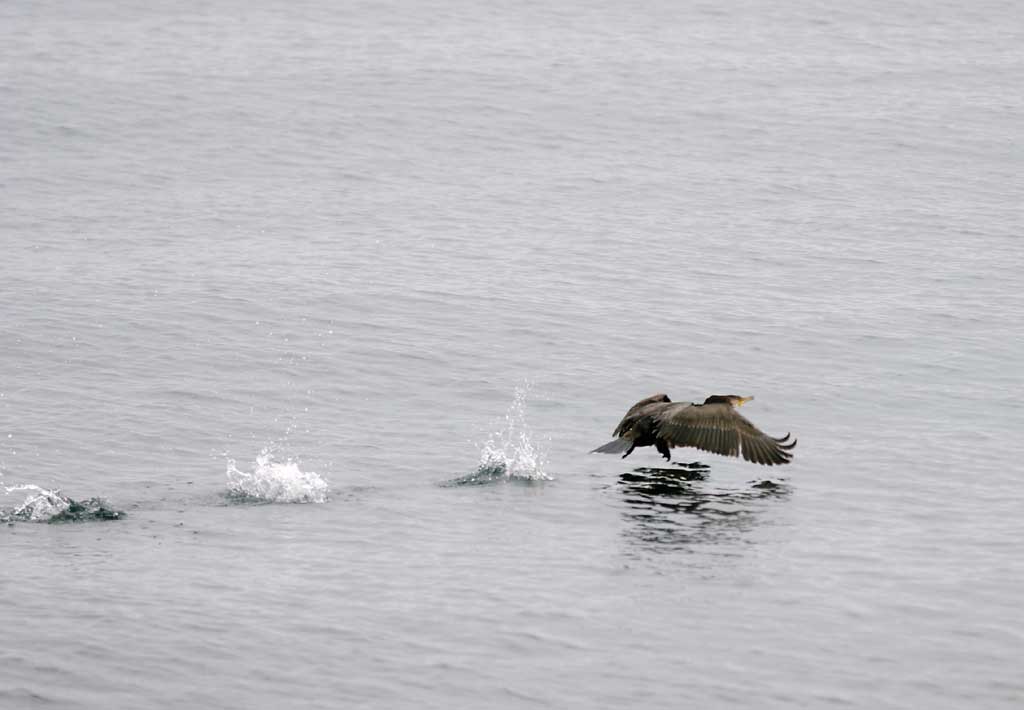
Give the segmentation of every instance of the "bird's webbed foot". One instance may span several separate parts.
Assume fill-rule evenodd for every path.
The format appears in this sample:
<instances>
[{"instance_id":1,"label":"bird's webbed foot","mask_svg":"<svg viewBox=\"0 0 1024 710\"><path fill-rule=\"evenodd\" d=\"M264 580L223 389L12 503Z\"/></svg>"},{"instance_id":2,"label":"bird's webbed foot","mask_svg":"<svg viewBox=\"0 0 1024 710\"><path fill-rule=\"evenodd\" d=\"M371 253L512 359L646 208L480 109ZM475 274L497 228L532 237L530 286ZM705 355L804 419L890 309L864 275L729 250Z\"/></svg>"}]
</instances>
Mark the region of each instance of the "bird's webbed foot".
<instances>
[{"instance_id":1,"label":"bird's webbed foot","mask_svg":"<svg viewBox=\"0 0 1024 710\"><path fill-rule=\"evenodd\" d=\"M663 441L659 441L656 445L657 450L658 450L666 461L671 461L671 455L669 446Z\"/></svg>"}]
</instances>

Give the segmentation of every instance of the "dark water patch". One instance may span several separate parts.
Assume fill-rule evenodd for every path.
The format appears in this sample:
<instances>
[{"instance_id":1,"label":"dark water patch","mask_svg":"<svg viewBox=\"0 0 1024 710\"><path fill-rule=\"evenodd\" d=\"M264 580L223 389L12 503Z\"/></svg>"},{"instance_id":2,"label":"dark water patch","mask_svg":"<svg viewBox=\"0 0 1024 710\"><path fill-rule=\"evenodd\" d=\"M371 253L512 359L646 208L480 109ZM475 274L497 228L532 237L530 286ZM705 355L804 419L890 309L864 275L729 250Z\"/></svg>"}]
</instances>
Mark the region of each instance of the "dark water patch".
<instances>
[{"instance_id":1,"label":"dark water patch","mask_svg":"<svg viewBox=\"0 0 1024 710\"><path fill-rule=\"evenodd\" d=\"M661 551L694 547L701 544L734 540L757 525L761 512L771 499L785 498L790 492L789 486L780 480L751 481L749 487L736 489L709 487L706 483L708 466L698 464L678 468L639 468L619 475L618 484L626 507L625 516L629 524L624 532L631 540L647 548Z\"/></svg>"},{"instance_id":2,"label":"dark water patch","mask_svg":"<svg viewBox=\"0 0 1024 710\"><path fill-rule=\"evenodd\" d=\"M472 473L439 483L440 487L453 487L490 485L504 483L526 485L534 485L541 484L552 480L544 474L526 473L517 471L507 463L500 461L492 461L482 464Z\"/></svg>"},{"instance_id":3,"label":"dark water patch","mask_svg":"<svg viewBox=\"0 0 1024 710\"><path fill-rule=\"evenodd\" d=\"M631 472L622 474L619 478L632 478L637 481L653 481L664 480L669 482L682 480L689 481L698 481L707 479L711 467L700 462L687 463L675 462L670 468L654 467L638 467Z\"/></svg>"},{"instance_id":4,"label":"dark water patch","mask_svg":"<svg viewBox=\"0 0 1024 710\"><path fill-rule=\"evenodd\" d=\"M751 488L766 491L772 491L781 493L788 492L789 488L787 484L783 480L777 479L763 479L765 480L751 481L750 480Z\"/></svg>"},{"instance_id":5,"label":"dark water patch","mask_svg":"<svg viewBox=\"0 0 1024 710\"><path fill-rule=\"evenodd\" d=\"M274 501L259 496L231 490L222 492L221 497L226 505L271 505Z\"/></svg>"},{"instance_id":6,"label":"dark water patch","mask_svg":"<svg viewBox=\"0 0 1024 710\"><path fill-rule=\"evenodd\" d=\"M69 504L65 510L50 518L48 522L52 523L69 522L79 522L91 520L118 520L125 516L124 512L109 507L105 501L95 497L83 501L78 501L68 498Z\"/></svg>"}]
</instances>

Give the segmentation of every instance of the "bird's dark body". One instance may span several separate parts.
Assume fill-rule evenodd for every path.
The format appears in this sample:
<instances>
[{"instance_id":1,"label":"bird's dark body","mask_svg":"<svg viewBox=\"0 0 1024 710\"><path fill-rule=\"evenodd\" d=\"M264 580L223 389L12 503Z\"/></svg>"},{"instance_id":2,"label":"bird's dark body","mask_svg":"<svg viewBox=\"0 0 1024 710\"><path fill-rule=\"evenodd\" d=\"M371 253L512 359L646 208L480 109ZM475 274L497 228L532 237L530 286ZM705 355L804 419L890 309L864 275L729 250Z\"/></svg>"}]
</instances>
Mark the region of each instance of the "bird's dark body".
<instances>
[{"instance_id":1,"label":"bird's dark body","mask_svg":"<svg viewBox=\"0 0 1024 710\"><path fill-rule=\"evenodd\" d=\"M615 430L614 435L628 440L630 445L623 458L627 457L636 447L655 446L660 453L668 460L671 456L667 442L657 436L656 415L671 401L667 395L657 394L640 401L631 408Z\"/></svg>"},{"instance_id":2,"label":"bird's dark body","mask_svg":"<svg viewBox=\"0 0 1024 710\"><path fill-rule=\"evenodd\" d=\"M689 446L729 456L741 456L751 462L767 465L787 464L793 456L790 452L797 441L788 442L789 436L776 438L766 435L736 411L736 407L751 399L732 395L712 395L701 404L673 403L666 394L657 394L633 404L613 433L618 438L594 450L601 453L623 453L623 458L629 456L636 447L654 446L666 460L671 460L671 448Z\"/></svg>"}]
</instances>

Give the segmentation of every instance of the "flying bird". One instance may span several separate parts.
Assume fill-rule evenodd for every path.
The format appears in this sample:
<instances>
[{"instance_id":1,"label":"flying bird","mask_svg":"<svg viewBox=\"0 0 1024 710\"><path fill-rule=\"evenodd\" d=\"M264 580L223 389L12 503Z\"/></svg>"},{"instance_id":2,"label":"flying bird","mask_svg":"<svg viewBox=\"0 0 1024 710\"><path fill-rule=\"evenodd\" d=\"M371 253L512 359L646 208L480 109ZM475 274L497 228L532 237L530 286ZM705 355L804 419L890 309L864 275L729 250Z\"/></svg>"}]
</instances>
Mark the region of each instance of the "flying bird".
<instances>
[{"instance_id":1,"label":"flying bird","mask_svg":"<svg viewBox=\"0 0 1024 710\"><path fill-rule=\"evenodd\" d=\"M671 447L691 447L727 456L742 456L746 461L766 465L779 465L789 463L792 457L790 451L797 444L796 440L789 441L790 433L781 438L774 438L761 431L735 410L754 398L731 395L714 395L706 398L704 403L672 402L666 394L657 394L637 402L630 408L613 433L617 438L595 449L591 453L623 453L625 459L636 447L655 446L666 460L671 460Z\"/></svg>"}]
</instances>

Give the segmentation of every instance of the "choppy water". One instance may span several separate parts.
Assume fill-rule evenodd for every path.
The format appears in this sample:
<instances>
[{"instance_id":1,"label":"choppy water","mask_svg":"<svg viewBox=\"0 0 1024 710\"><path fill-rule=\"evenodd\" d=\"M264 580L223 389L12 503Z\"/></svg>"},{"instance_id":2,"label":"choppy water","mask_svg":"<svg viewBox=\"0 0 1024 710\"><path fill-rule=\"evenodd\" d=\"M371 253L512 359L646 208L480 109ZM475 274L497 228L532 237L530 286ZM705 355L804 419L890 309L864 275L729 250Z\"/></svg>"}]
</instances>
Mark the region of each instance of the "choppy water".
<instances>
[{"instance_id":1,"label":"choppy water","mask_svg":"<svg viewBox=\"0 0 1024 710\"><path fill-rule=\"evenodd\" d=\"M0 708L716 707L1015 708L1024 702L1024 561L1022 225L1024 15L1018 3L588 3L242 3L10 2L0 4L0 504ZM770 433L798 436L795 463L781 471L696 453L669 471L649 448L625 461L584 453L605 440L629 403L660 390L685 401L720 392L757 395L744 413ZM70 504L125 514L118 519L41 524Z\"/></svg>"}]
</instances>

